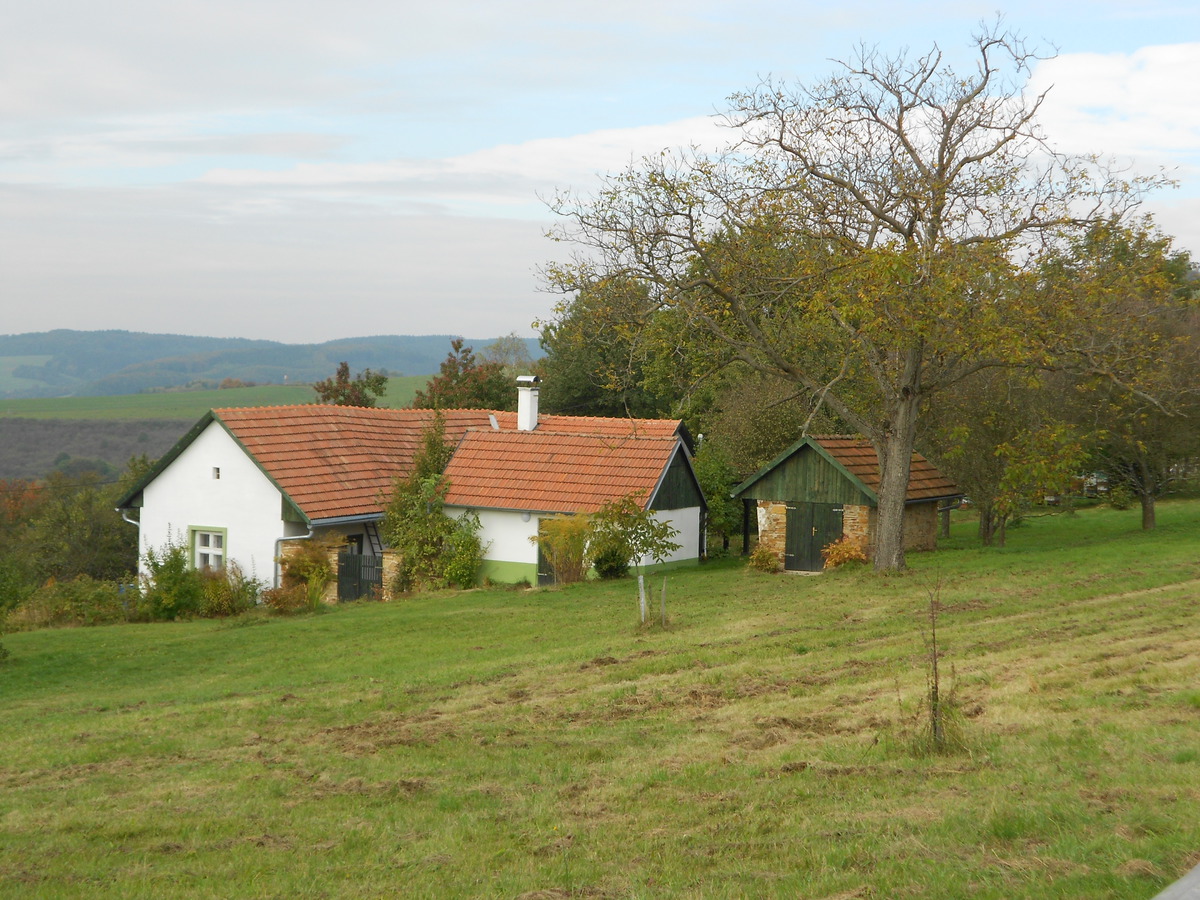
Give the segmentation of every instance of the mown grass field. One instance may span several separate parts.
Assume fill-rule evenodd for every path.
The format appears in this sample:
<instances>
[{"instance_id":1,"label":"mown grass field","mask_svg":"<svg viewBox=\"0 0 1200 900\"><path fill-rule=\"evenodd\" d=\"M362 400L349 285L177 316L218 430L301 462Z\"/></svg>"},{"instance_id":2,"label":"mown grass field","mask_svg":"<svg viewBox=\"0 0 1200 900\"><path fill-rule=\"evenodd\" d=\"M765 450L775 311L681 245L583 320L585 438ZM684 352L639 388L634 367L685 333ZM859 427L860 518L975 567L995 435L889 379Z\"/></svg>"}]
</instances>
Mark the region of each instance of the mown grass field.
<instances>
[{"instance_id":1,"label":"mown grass field","mask_svg":"<svg viewBox=\"0 0 1200 900\"><path fill-rule=\"evenodd\" d=\"M1162 503L1158 532L1141 534L1136 510L1029 519L1003 550L979 550L964 523L943 551L910 557L910 573L881 579L860 568L811 577L758 575L727 561L670 574L666 625L638 626L632 581L541 591L484 590L344 608L306 618L184 623L22 633L2 638L12 657L0 667L0 895L17 897L447 897L1148 898L1200 861L1200 502ZM946 757L918 753L930 594L939 597L943 690L953 683L967 748Z\"/></svg>"},{"instance_id":2,"label":"mown grass field","mask_svg":"<svg viewBox=\"0 0 1200 900\"><path fill-rule=\"evenodd\" d=\"M87 397L39 398L0 400L0 417L52 419L119 419L132 420L165 419L196 420L211 408L238 406L259 406L315 403L315 395L310 385L260 385L255 387L200 391L180 391ZM389 379L387 391L379 404L395 408L409 406L416 392L428 383L428 376L400 376Z\"/></svg>"}]
</instances>

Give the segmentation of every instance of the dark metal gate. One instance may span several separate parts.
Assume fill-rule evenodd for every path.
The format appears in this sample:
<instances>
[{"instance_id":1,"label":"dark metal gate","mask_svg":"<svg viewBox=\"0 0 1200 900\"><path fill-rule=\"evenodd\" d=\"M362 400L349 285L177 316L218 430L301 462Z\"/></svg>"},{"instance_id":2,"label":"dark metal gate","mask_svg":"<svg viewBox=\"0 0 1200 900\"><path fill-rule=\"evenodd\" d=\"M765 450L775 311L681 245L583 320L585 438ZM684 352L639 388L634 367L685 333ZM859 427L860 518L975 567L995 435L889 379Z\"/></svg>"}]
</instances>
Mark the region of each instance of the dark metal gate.
<instances>
[{"instance_id":1,"label":"dark metal gate","mask_svg":"<svg viewBox=\"0 0 1200 900\"><path fill-rule=\"evenodd\" d=\"M545 535L542 520L539 519L538 528L537 555L537 587L557 584L557 577L552 564L545 552L542 541Z\"/></svg>"},{"instance_id":2,"label":"dark metal gate","mask_svg":"<svg viewBox=\"0 0 1200 900\"><path fill-rule=\"evenodd\" d=\"M383 571L383 558L347 551L343 551L338 553L338 601L351 601L366 598L378 599L382 593Z\"/></svg>"},{"instance_id":3,"label":"dark metal gate","mask_svg":"<svg viewBox=\"0 0 1200 900\"><path fill-rule=\"evenodd\" d=\"M821 551L824 547L842 537L843 527L843 506L819 503L788 503L786 515L785 569L799 571L820 571L825 567Z\"/></svg>"}]
</instances>

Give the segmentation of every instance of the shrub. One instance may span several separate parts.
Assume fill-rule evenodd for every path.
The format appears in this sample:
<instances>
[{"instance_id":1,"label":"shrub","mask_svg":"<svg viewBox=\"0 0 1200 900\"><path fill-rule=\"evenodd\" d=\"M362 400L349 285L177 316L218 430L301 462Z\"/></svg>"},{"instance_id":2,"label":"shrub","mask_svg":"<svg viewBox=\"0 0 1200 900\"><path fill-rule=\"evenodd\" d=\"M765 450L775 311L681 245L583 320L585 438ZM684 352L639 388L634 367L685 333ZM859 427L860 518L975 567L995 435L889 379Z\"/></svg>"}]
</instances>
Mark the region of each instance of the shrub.
<instances>
[{"instance_id":1,"label":"shrub","mask_svg":"<svg viewBox=\"0 0 1200 900\"><path fill-rule=\"evenodd\" d=\"M569 515L559 515L540 520L538 534L530 538L531 542L537 544L550 567L557 583L572 583L582 580L587 570L585 555L590 534L590 521L587 515L578 513Z\"/></svg>"},{"instance_id":2,"label":"shrub","mask_svg":"<svg viewBox=\"0 0 1200 900\"><path fill-rule=\"evenodd\" d=\"M821 551L826 568L834 568L852 562L867 562L869 558L866 551L865 542L860 538L853 538L849 536L844 537L825 546Z\"/></svg>"},{"instance_id":3,"label":"shrub","mask_svg":"<svg viewBox=\"0 0 1200 900\"><path fill-rule=\"evenodd\" d=\"M199 612L201 616L208 618L225 618L243 613L253 608L257 604L260 586L256 580L246 577L236 563L230 563L224 571L208 571L200 573L202 582L202 598Z\"/></svg>"},{"instance_id":4,"label":"shrub","mask_svg":"<svg viewBox=\"0 0 1200 900\"><path fill-rule=\"evenodd\" d=\"M629 567L629 549L627 545L617 544L611 544L597 550L594 554L593 564L597 574L601 579L616 579L626 577Z\"/></svg>"},{"instance_id":5,"label":"shrub","mask_svg":"<svg viewBox=\"0 0 1200 900\"><path fill-rule=\"evenodd\" d=\"M170 540L160 549L149 548L144 555L146 574L143 578L140 611L143 617L153 620L168 620L193 616L200 613L204 596L204 575L190 566L188 548L184 545Z\"/></svg>"},{"instance_id":6,"label":"shrub","mask_svg":"<svg viewBox=\"0 0 1200 900\"><path fill-rule=\"evenodd\" d=\"M129 617L128 601L132 595L123 594L120 586L113 582L95 580L88 576L82 575L71 580L59 582L52 578L36 590L7 615L6 623L8 627L20 630L55 627L92 626L126 621Z\"/></svg>"},{"instance_id":7,"label":"shrub","mask_svg":"<svg viewBox=\"0 0 1200 900\"><path fill-rule=\"evenodd\" d=\"M245 575L237 565L231 562L222 570L197 570L191 566L187 546L169 540L161 549L148 549L144 557L146 573L142 581L137 617L146 620L170 620L195 616L221 618L237 615L252 608L257 602L260 585L256 580Z\"/></svg>"},{"instance_id":8,"label":"shrub","mask_svg":"<svg viewBox=\"0 0 1200 900\"><path fill-rule=\"evenodd\" d=\"M313 609L306 586L302 584L295 584L291 586L267 589L261 592L261 601L272 613L283 615L291 615Z\"/></svg>"},{"instance_id":9,"label":"shrub","mask_svg":"<svg viewBox=\"0 0 1200 900\"><path fill-rule=\"evenodd\" d=\"M774 573L780 569L778 558L766 545L760 542L751 553L748 559L748 565L759 572Z\"/></svg>"},{"instance_id":10,"label":"shrub","mask_svg":"<svg viewBox=\"0 0 1200 900\"><path fill-rule=\"evenodd\" d=\"M305 592L308 605L314 609L322 601L327 587L336 576L333 559L341 543L334 537L293 542L286 553L279 560L282 570L282 587L287 588L301 587Z\"/></svg>"},{"instance_id":11,"label":"shrub","mask_svg":"<svg viewBox=\"0 0 1200 900\"><path fill-rule=\"evenodd\" d=\"M648 559L659 563L681 546L672 539L679 533L670 523L659 520L652 511L643 509L633 497L624 497L606 503L592 515L576 514L543 520L540 532L532 541L538 544L555 573L556 581L566 583L581 580L589 568L594 567L600 578L624 578L632 561Z\"/></svg>"},{"instance_id":12,"label":"shrub","mask_svg":"<svg viewBox=\"0 0 1200 900\"><path fill-rule=\"evenodd\" d=\"M484 549L479 538L479 533L482 526L477 515L467 512L453 520L455 526L446 537L444 544L445 559L443 576L446 586L456 585L462 588L474 587L482 561Z\"/></svg>"},{"instance_id":13,"label":"shrub","mask_svg":"<svg viewBox=\"0 0 1200 900\"><path fill-rule=\"evenodd\" d=\"M1110 489L1108 498L1108 502L1111 507L1116 510L1128 510L1133 504L1134 500L1134 496L1129 487L1123 484L1113 484Z\"/></svg>"}]
</instances>

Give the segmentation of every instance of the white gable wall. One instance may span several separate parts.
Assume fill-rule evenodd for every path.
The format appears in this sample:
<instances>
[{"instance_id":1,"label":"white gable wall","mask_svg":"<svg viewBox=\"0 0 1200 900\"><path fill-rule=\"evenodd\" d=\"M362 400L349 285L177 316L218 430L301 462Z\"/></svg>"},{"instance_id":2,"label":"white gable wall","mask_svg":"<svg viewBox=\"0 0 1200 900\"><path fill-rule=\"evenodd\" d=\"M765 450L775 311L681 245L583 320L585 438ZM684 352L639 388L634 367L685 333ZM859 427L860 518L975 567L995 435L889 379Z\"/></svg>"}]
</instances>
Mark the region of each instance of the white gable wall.
<instances>
[{"instance_id":1,"label":"white gable wall","mask_svg":"<svg viewBox=\"0 0 1200 900\"><path fill-rule=\"evenodd\" d=\"M283 523L281 493L218 422L212 422L173 462L145 487L140 512L140 553L150 548L160 549L168 542L188 542L191 529L224 531L226 563L236 562L245 574L269 585L273 582L276 540L285 534L304 533L303 527ZM220 478L214 477L214 468L219 469Z\"/></svg>"},{"instance_id":2,"label":"white gable wall","mask_svg":"<svg viewBox=\"0 0 1200 900\"><path fill-rule=\"evenodd\" d=\"M701 514L700 507L689 507L681 509L653 511L654 517L659 521L669 523L677 532L672 539L676 543L681 545L679 549L665 558L662 563L694 561L701 555L701 536L700 532ZM654 560L650 558L635 560L634 565L655 565Z\"/></svg>"}]
</instances>

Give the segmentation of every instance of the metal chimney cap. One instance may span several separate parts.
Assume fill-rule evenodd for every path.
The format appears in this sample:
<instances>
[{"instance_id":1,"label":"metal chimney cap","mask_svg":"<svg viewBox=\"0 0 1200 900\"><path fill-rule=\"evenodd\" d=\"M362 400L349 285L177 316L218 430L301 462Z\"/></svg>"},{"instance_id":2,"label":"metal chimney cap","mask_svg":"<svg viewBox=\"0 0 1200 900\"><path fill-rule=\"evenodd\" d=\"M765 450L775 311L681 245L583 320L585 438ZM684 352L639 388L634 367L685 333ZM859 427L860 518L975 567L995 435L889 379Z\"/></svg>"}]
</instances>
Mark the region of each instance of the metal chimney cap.
<instances>
[{"instance_id":1,"label":"metal chimney cap","mask_svg":"<svg viewBox=\"0 0 1200 900\"><path fill-rule=\"evenodd\" d=\"M530 384L535 385L540 383L540 377L535 375L519 375L516 379L519 384Z\"/></svg>"}]
</instances>

